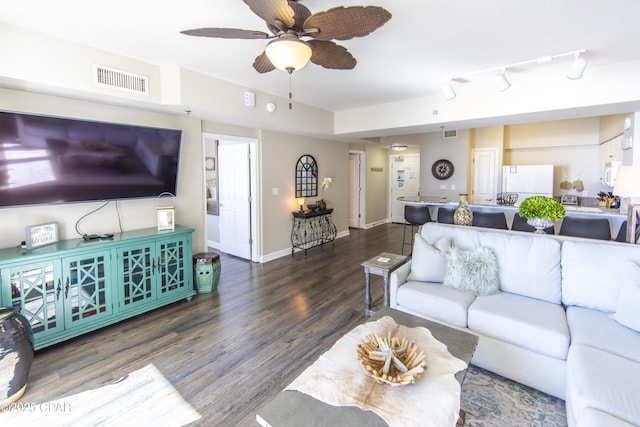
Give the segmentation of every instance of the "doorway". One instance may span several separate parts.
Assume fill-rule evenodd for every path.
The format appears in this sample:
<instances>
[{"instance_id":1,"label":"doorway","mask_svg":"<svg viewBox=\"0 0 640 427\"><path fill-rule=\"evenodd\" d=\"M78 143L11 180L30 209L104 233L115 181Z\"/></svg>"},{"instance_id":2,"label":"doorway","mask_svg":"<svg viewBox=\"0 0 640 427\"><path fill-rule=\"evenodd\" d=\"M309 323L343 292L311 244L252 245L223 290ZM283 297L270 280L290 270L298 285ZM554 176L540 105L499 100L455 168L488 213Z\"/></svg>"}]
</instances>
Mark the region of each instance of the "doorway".
<instances>
[{"instance_id":1,"label":"doorway","mask_svg":"<svg viewBox=\"0 0 640 427\"><path fill-rule=\"evenodd\" d=\"M366 193L365 188L365 174L366 170L365 153L361 152L351 151L349 154L349 228L365 228L365 203L364 196Z\"/></svg>"},{"instance_id":2,"label":"doorway","mask_svg":"<svg viewBox=\"0 0 640 427\"><path fill-rule=\"evenodd\" d=\"M479 204L494 203L497 190L497 158L498 148L472 149L473 181L471 203Z\"/></svg>"},{"instance_id":3,"label":"doorway","mask_svg":"<svg viewBox=\"0 0 640 427\"><path fill-rule=\"evenodd\" d=\"M217 140L217 172L218 210L217 233L209 233L205 231L208 235L217 235L218 239L214 246L222 252L257 262L260 243L260 224L258 215L260 202L259 194L257 190L258 163L257 140L248 138L209 134L203 134L203 141ZM207 227L212 226L207 220Z\"/></svg>"},{"instance_id":4,"label":"doorway","mask_svg":"<svg viewBox=\"0 0 640 427\"><path fill-rule=\"evenodd\" d=\"M404 204L398 201L398 197L412 197L419 196L420 190L420 154L399 154L389 156L390 167L389 186L390 190L389 195L389 214L391 223L405 223L404 214Z\"/></svg>"}]
</instances>

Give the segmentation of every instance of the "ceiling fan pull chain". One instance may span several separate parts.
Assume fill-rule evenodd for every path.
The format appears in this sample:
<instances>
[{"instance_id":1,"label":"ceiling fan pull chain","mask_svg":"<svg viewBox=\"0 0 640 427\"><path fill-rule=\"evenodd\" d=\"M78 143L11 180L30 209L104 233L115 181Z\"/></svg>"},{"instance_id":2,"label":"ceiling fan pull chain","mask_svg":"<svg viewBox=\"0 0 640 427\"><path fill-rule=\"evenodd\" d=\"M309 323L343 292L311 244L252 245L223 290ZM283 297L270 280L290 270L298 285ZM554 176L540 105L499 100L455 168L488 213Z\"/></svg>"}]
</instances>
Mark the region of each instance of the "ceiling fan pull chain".
<instances>
[{"instance_id":1,"label":"ceiling fan pull chain","mask_svg":"<svg viewBox=\"0 0 640 427\"><path fill-rule=\"evenodd\" d=\"M293 69L288 69L289 79L289 108L291 111L292 107L292 91L291 86L292 88L292 84L291 80L292 80Z\"/></svg>"}]
</instances>

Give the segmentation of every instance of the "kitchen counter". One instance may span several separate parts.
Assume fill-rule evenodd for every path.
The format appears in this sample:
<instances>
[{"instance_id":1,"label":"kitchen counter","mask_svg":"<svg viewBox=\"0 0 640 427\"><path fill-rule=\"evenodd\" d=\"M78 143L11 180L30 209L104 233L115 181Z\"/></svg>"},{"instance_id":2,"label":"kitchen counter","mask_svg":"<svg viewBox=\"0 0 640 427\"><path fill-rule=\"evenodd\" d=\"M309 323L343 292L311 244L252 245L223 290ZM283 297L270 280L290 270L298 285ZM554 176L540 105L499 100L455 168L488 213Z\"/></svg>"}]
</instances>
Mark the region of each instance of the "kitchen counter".
<instances>
[{"instance_id":1,"label":"kitchen counter","mask_svg":"<svg viewBox=\"0 0 640 427\"><path fill-rule=\"evenodd\" d=\"M569 205L564 205L567 215L573 217L590 217L607 218L609 221L613 238L615 238L620 226L627 218L627 214L621 214L619 209L592 207ZM452 200L446 197L436 196L418 196L416 197L400 197L396 200L406 204L419 205L426 205L430 207L430 213L432 218L437 218L437 209L443 207L451 209L458 207L459 200ZM494 203L482 204L476 204L468 203L472 211L499 212L504 212L510 228L514 214L518 212L519 207L515 205L502 205ZM561 221L557 221L555 225L556 233L559 232Z\"/></svg>"}]
</instances>

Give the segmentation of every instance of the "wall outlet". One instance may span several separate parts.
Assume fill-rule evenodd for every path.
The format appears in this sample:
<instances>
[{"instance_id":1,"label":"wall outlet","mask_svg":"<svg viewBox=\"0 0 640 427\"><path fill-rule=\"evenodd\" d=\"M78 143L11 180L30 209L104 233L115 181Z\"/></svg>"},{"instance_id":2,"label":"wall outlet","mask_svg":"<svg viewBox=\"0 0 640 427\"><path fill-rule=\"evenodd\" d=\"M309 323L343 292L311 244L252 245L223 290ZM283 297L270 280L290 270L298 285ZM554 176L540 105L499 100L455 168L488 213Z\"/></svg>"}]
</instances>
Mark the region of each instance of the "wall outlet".
<instances>
[{"instance_id":1,"label":"wall outlet","mask_svg":"<svg viewBox=\"0 0 640 427\"><path fill-rule=\"evenodd\" d=\"M452 184L451 186L451 190L455 190L456 188L455 184Z\"/></svg>"},{"instance_id":2,"label":"wall outlet","mask_svg":"<svg viewBox=\"0 0 640 427\"><path fill-rule=\"evenodd\" d=\"M272 195L276 196L277 195L279 194L279 188L277 187L273 187L272 190Z\"/></svg>"}]
</instances>

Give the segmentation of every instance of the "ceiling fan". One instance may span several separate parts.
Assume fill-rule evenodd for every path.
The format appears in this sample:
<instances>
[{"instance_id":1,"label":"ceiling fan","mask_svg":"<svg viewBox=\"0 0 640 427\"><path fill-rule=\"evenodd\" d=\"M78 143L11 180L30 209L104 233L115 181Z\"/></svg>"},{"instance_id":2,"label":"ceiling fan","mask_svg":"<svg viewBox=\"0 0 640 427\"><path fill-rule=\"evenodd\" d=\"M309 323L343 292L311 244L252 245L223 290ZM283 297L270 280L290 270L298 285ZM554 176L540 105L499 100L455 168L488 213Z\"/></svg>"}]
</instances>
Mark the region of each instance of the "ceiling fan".
<instances>
[{"instance_id":1,"label":"ceiling fan","mask_svg":"<svg viewBox=\"0 0 640 427\"><path fill-rule=\"evenodd\" d=\"M181 31L182 34L193 36L234 39L271 39L263 52L257 56L253 64L254 69L260 73L266 73L278 68L290 73L303 67L310 61L329 69L353 69L357 61L346 48L337 44L331 40L348 40L352 38L366 36L390 20L391 14L383 8L375 6L336 7L323 12L312 14L309 9L295 0L243 0L257 16L265 20L271 35L265 32L232 28L200 28Z\"/></svg>"}]
</instances>

